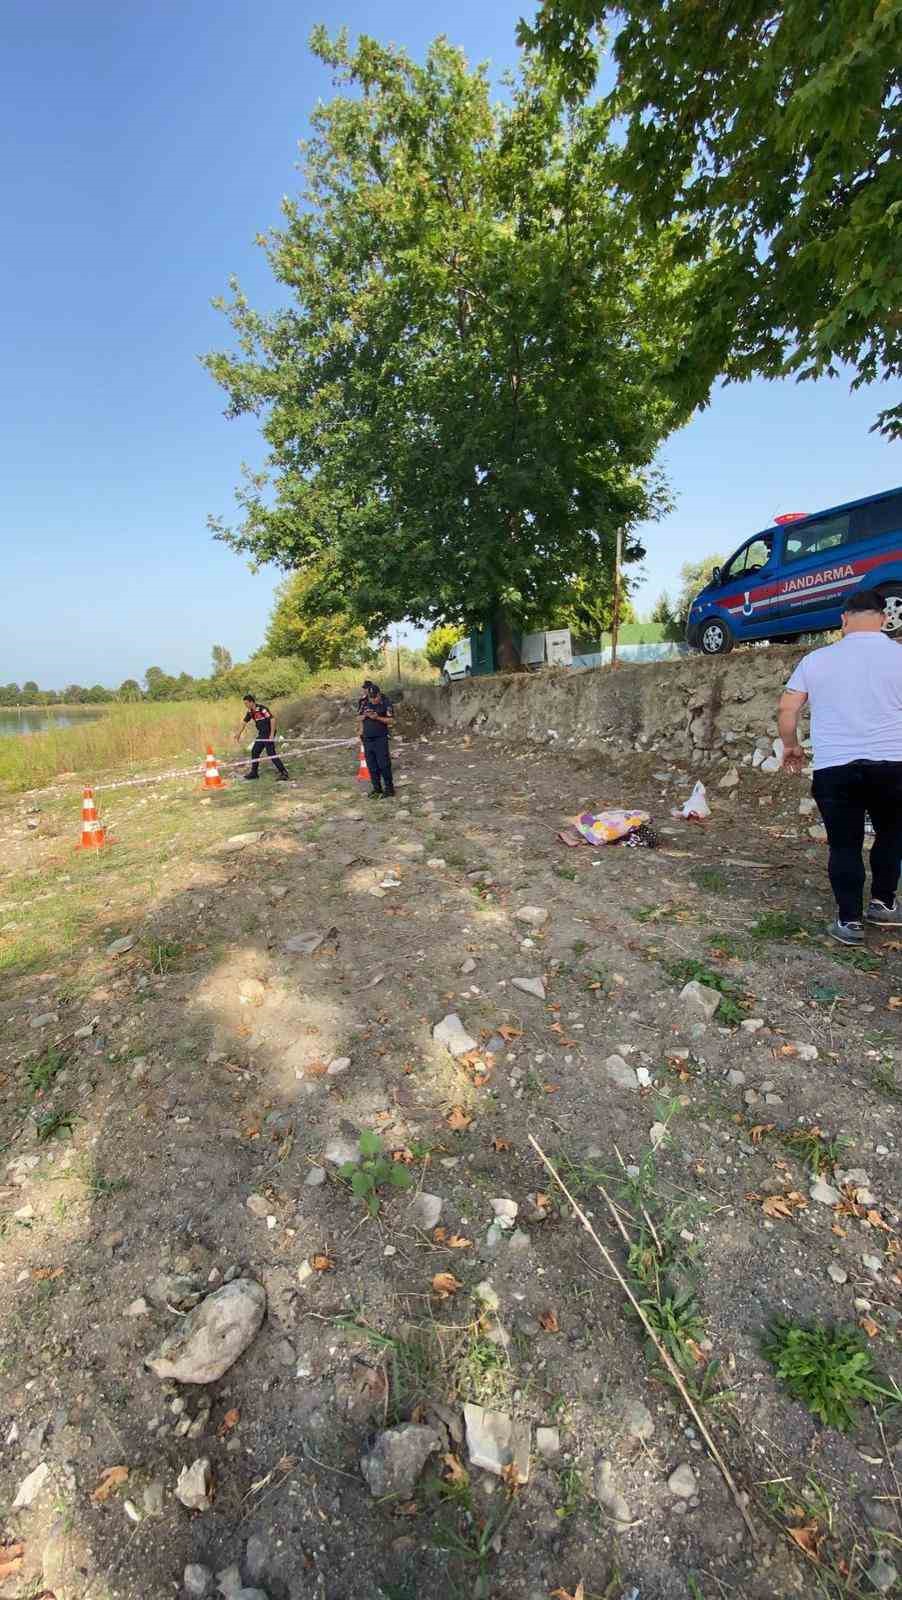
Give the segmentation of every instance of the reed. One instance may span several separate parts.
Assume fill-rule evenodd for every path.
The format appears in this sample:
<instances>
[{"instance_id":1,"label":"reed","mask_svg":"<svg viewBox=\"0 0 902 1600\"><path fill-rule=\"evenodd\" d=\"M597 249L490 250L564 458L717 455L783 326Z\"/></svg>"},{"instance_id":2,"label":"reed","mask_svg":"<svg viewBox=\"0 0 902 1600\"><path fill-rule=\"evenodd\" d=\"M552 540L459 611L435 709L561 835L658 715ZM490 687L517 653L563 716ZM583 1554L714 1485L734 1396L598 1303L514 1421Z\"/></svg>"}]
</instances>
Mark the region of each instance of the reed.
<instances>
[{"instance_id":1,"label":"reed","mask_svg":"<svg viewBox=\"0 0 902 1600\"><path fill-rule=\"evenodd\" d=\"M162 763L202 761L208 742L222 755L226 736L237 726L242 709L236 701L199 701L112 705L102 709L101 714L78 725L35 734L0 737L0 789L15 792L51 785L61 773L74 774L82 783L99 782L109 775L151 770Z\"/></svg>"}]
</instances>

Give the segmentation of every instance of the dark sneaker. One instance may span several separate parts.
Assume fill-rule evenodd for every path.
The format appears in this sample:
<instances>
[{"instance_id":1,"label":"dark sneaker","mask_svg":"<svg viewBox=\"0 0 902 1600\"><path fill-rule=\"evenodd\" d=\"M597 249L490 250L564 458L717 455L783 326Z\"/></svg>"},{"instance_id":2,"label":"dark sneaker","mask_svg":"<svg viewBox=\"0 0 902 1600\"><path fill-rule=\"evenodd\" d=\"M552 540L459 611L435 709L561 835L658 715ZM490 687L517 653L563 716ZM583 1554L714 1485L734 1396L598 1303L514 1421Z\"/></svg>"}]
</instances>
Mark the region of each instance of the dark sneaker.
<instances>
[{"instance_id":1,"label":"dark sneaker","mask_svg":"<svg viewBox=\"0 0 902 1600\"><path fill-rule=\"evenodd\" d=\"M383 793L381 789L371 789L367 797L370 800L383 797Z\"/></svg>"},{"instance_id":2,"label":"dark sneaker","mask_svg":"<svg viewBox=\"0 0 902 1600\"><path fill-rule=\"evenodd\" d=\"M827 929L828 934L839 942L849 946L860 946L864 944L865 938L862 922L854 920L847 922L837 919Z\"/></svg>"},{"instance_id":3,"label":"dark sneaker","mask_svg":"<svg viewBox=\"0 0 902 1600\"><path fill-rule=\"evenodd\" d=\"M260 775L256 773L248 773L243 775L244 781L257 781Z\"/></svg>"},{"instance_id":4,"label":"dark sneaker","mask_svg":"<svg viewBox=\"0 0 902 1600\"><path fill-rule=\"evenodd\" d=\"M395 792L393 788L391 789L386 789L384 792L384 797L389 798L395 798Z\"/></svg>"},{"instance_id":5,"label":"dark sneaker","mask_svg":"<svg viewBox=\"0 0 902 1600\"><path fill-rule=\"evenodd\" d=\"M872 899L864 914L864 920L872 924L889 928L895 928L902 927L902 911L895 900L889 907L879 899Z\"/></svg>"},{"instance_id":6,"label":"dark sneaker","mask_svg":"<svg viewBox=\"0 0 902 1600\"><path fill-rule=\"evenodd\" d=\"M275 774L277 781L290 781L290 776L286 773Z\"/></svg>"}]
</instances>

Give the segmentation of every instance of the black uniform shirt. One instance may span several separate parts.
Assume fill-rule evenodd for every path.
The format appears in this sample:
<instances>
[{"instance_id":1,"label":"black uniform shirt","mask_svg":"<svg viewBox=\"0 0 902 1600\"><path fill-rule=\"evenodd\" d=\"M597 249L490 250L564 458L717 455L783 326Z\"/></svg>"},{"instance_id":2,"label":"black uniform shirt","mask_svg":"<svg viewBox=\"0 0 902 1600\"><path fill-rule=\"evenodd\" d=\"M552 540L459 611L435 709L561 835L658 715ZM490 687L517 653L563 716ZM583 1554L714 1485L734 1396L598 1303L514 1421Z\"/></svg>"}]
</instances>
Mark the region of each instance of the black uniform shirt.
<instances>
[{"instance_id":1,"label":"black uniform shirt","mask_svg":"<svg viewBox=\"0 0 902 1600\"><path fill-rule=\"evenodd\" d=\"M272 714L269 708L259 704L248 710L243 720L245 724L253 719L255 726L255 734L258 739L267 740L271 737Z\"/></svg>"},{"instance_id":2,"label":"black uniform shirt","mask_svg":"<svg viewBox=\"0 0 902 1600\"><path fill-rule=\"evenodd\" d=\"M368 712L393 719L393 707L391 702L385 695L380 693L376 700L372 701L368 699L362 703L360 713L363 718L363 734L365 739L387 737L389 730L386 725L375 720Z\"/></svg>"}]
</instances>

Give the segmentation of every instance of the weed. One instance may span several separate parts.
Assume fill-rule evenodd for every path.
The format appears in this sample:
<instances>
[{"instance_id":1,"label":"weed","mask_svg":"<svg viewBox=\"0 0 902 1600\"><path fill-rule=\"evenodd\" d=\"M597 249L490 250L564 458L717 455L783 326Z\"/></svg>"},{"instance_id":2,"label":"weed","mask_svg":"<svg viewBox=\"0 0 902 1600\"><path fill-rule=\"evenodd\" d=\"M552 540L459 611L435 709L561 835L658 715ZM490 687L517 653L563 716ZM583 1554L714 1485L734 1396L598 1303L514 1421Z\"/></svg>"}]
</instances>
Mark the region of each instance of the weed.
<instances>
[{"instance_id":1,"label":"weed","mask_svg":"<svg viewBox=\"0 0 902 1600\"><path fill-rule=\"evenodd\" d=\"M53 1081L65 1064L65 1056L51 1045L40 1058L30 1064L27 1070L28 1081L35 1095L43 1094L49 1089Z\"/></svg>"},{"instance_id":2,"label":"weed","mask_svg":"<svg viewBox=\"0 0 902 1600\"><path fill-rule=\"evenodd\" d=\"M359 1139L358 1146L361 1159L359 1165L349 1161L339 1168L339 1176L349 1183L354 1194L362 1199L370 1216L378 1215L381 1203L378 1190L385 1185L401 1190L410 1188L413 1180L403 1164L392 1160L386 1153L379 1135L370 1130L364 1130Z\"/></svg>"},{"instance_id":3,"label":"weed","mask_svg":"<svg viewBox=\"0 0 902 1600\"><path fill-rule=\"evenodd\" d=\"M61 1133L67 1133L71 1135L74 1117L72 1113L49 1109L37 1118L36 1125L37 1140L44 1142L48 1141Z\"/></svg>"},{"instance_id":4,"label":"weed","mask_svg":"<svg viewBox=\"0 0 902 1600\"><path fill-rule=\"evenodd\" d=\"M707 943L712 959L742 960L748 953L747 941L739 936L724 932L709 935Z\"/></svg>"},{"instance_id":5,"label":"weed","mask_svg":"<svg viewBox=\"0 0 902 1600\"><path fill-rule=\"evenodd\" d=\"M698 867L692 873L693 880L699 888L712 893L725 893L729 887L727 878L720 869L714 868Z\"/></svg>"},{"instance_id":6,"label":"weed","mask_svg":"<svg viewBox=\"0 0 902 1600\"><path fill-rule=\"evenodd\" d=\"M454 1388L461 1401L472 1402L494 1408L505 1407L509 1397L511 1376L510 1366L504 1349L486 1336L480 1324L473 1324L455 1353L453 1373Z\"/></svg>"},{"instance_id":7,"label":"weed","mask_svg":"<svg viewBox=\"0 0 902 1600\"><path fill-rule=\"evenodd\" d=\"M461 1558L475 1569L477 1581L472 1593L483 1598L488 1594L488 1574L493 1551L512 1513L516 1498L511 1494L493 1505L484 1519L478 1515L472 1505L472 1498L468 1495L461 1501L457 1524L453 1527L437 1522L435 1537L436 1547ZM461 1498L453 1492L443 1496L446 1502Z\"/></svg>"},{"instance_id":8,"label":"weed","mask_svg":"<svg viewBox=\"0 0 902 1600\"><path fill-rule=\"evenodd\" d=\"M819 1176L824 1172L832 1172L836 1163L850 1142L847 1138L839 1137L827 1139L818 1127L807 1129L796 1129L780 1134L781 1142L806 1165L815 1177Z\"/></svg>"},{"instance_id":9,"label":"weed","mask_svg":"<svg viewBox=\"0 0 902 1600\"><path fill-rule=\"evenodd\" d=\"M575 868L564 866L555 866L553 869L554 874L559 878L568 881L575 881L577 877L577 872Z\"/></svg>"},{"instance_id":10,"label":"weed","mask_svg":"<svg viewBox=\"0 0 902 1600\"><path fill-rule=\"evenodd\" d=\"M885 1058L871 1066L871 1083L876 1090L891 1097L897 1097L899 1093L899 1087L896 1077L895 1064L891 1059Z\"/></svg>"},{"instance_id":11,"label":"weed","mask_svg":"<svg viewBox=\"0 0 902 1600\"><path fill-rule=\"evenodd\" d=\"M845 1432L855 1424L859 1404L875 1405L881 1402L902 1403L902 1390L879 1383L870 1350L859 1331L850 1325L800 1325L779 1317L766 1333L762 1346L764 1354L791 1394L824 1424Z\"/></svg>"},{"instance_id":12,"label":"weed","mask_svg":"<svg viewBox=\"0 0 902 1600\"><path fill-rule=\"evenodd\" d=\"M126 1177L108 1178L93 1170L86 1179L87 1186L93 1195L103 1197L130 1189L131 1180Z\"/></svg>"},{"instance_id":13,"label":"weed","mask_svg":"<svg viewBox=\"0 0 902 1600\"><path fill-rule=\"evenodd\" d=\"M690 1291L684 1291L676 1295L650 1296L639 1301L651 1327L676 1364L684 1373L695 1373L697 1360L689 1341L696 1343L704 1336L704 1329L696 1300ZM654 1361L658 1354L650 1340L646 1351L650 1361Z\"/></svg>"},{"instance_id":14,"label":"weed","mask_svg":"<svg viewBox=\"0 0 902 1600\"><path fill-rule=\"evenodd\" d=\"M147 953L153 971L160 976L164 976L178 966L184 954L184 948L179 942L155 939L147 942Z\"/></svg>"},{"instance_id":15,"label":"weed","mask_svg":"<svg viewBox=\"0 0 902 1600\"><path fill-rule=\"evenodd\" d=\"M846 949L834 943L829 946L829 953L831 957L856 971L866 974L873 974L882 970L882 963L880 958L860 949Z\"/></svg>"},{"instance_id":16,"label":"weed","mask_svg":"<svg viewBox=\"0 0 902 1600\"><path fill-rule=\"evenodd\" d=\"M569 1465L559 1472L558 1476L560 1485L560 1502L555 1508L555 1515L562 1521L578 1512L582 1507L586 1498L586 1489L580 1469L574 1465Z\"/></svg>"},{"instance_id":17,"label":"weed","mask_svg":"<svg viewBox=\"0 0 902 1600\"><path fill-rule=\"evenodd\" d=\"M811 928L794 915L781 911L768 911L750 929L750 937L759 942L778 942L810 937Z\"/></svg>"},{"instance_id":18,"label":"weed","mask_svg":"<svg viewBox=\"0 0 902 1600\"><path fill-rule=\"evenodd\" d=\"M582 939L576 939L572 945L572 953L577 959L583 956L588 948L587 942Z\"/></svg>"},{"instance_id":19,"label":"weed","mask_svg":"<svg viewBox=\"0 0 902 1600\"><path fill-rule=\"evenodd\" d=\"M693 920L692 913L669 902L662 905L649 905L636 908L631 912L635 919L641 923L657 924L662 923L671 923L684 924Z\"/></svg>"}]
</instances>

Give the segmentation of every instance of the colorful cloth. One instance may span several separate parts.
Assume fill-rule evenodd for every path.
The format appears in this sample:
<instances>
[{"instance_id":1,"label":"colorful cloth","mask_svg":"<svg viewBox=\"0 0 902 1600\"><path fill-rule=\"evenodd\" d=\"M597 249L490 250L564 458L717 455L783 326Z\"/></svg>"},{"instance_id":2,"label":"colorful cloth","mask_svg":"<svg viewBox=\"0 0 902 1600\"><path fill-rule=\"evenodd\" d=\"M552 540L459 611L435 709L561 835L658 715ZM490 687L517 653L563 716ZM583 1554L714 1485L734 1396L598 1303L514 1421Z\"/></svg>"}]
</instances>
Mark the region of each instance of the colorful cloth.
<instances>
[{"instance_id":1,"label":"colorful cloth","mask_svg":"<svg viewBox=\"0 0 902 1600\"><path fill-rule=\"evenodd\" d=\"M568 819L568 832L571 827L589 844L595 846L616 843L650 822L650 815L642 810L610 810L597 813L586 812Z\"/></svg>"}]
</instances>

